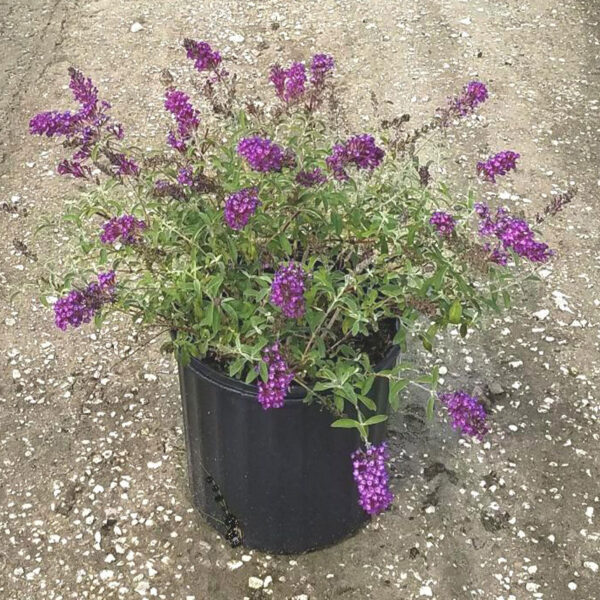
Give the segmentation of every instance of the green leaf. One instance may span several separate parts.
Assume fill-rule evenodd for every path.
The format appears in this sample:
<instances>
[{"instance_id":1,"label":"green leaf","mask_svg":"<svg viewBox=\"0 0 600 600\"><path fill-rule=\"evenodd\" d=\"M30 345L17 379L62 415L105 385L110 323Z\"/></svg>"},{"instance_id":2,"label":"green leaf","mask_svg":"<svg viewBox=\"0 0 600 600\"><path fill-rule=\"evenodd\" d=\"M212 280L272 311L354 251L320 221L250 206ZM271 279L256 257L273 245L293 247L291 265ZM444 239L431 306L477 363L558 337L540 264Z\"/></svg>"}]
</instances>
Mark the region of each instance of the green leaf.
<instances>
[{"instance_id":1,"label":"green leaf","mask_svg":"<svg viewBox=\"0 0 600 600\"><path fill-rule=\"evenodd\" d=\"M283 251L288 255L292 255L292 247L289 241L283 234L279 236L279 241Z\"/></svg>"},{"instance_id":2,"label":"green leaf","mask_svg":"<svg viewBox=\"0 0 600 600\"><path fill-rule=\"evenodd\" d=\"M388 392L388 401L390 405L393 410L398 410L399 406L399 402L400 398L399 395L402 390L406 388L409 382L407 379L401 379L399 380L390 380Z\"/></svg>"},{"instance_id":3,"label":"green leaf","mask_svg":"<svg viewBox=\"0 0 600 600\"><path fill-rule=\"evenodd\" d=\"M377 424L385 421L389 418L388 417L387 415L376 415L366 420L363 424L365 426L369 426Z\"/></svg>"},{"instance_id":4,"label":"green leaf","mask_svg":"<svg viewBox=\"0 0 600 600\"><path fill-rule=\"evenodd\" d=\"M432 419L433 417L433 412L436 398L434 394L432 394L429 399L427 404L426 413L427 419Z\"/></svg>"},{"instance_id":5,"label":"green leaf","mask_svg":"<svg viewBox=\"0 0 600 600\"><path fill-rule=\"evenodd\" d=\"M369 409L372 411L376 411L377 410L377 406L373 400L367 396L360 395L362 396L359 396L360 401Z\"/></svg>"},{"instance_id":6,"label":"green leaf","mask_svg":"<svg viewBox=\"0 0 600 600\"><path fill-rule=\"evenodd\" d=\"M260 370L260 375L263 382L267 382L269 377L269 374L267 364L263 361L262 361L259 368Z\"/></svg>"},{"instance_id":7,"label":"green leaf","mask_svg":"<svg viewBox=\"0 0 600 600\"><path fill-rule=\"evenodd\" d=\"M339 419L335 421L331 424L331 427L338 428L359 428L360 430L361 425L358 421L351 419L343 418L345 419Z\"/></svg>"},{"instance_id":8,"label":"green leaf","mask_svg":"<svg viewBox=\"0 0 600 600\"><path fill-rule=\"evenodd\" d=\"M453 324L459 324L461 321L462 311L462 307L460 302L458 299L454 301L449 310L448 317L449 322Z\"/></svg>"}]
</instances>

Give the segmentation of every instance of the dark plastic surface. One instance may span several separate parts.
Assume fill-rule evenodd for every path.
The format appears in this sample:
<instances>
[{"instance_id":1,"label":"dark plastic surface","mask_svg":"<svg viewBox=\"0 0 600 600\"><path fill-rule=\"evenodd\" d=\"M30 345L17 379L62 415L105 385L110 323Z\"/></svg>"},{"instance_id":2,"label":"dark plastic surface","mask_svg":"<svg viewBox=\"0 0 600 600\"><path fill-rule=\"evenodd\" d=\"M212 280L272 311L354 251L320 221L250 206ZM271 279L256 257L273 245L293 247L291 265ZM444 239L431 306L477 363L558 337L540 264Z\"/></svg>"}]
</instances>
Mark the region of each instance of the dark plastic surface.
<instances>
[{"instance_id":1,"label":"dark plastic surface","mask_svg":"<svg viewBox=\"0 0 600 600\"><path fill-rule=\"evenodd\" d=\"M213 477L229 510L239 522L244 546L274 553L299 553L333 544L357 530L369 518L359 506L350 455L361 443L355 430L331 428L333 416L317 404L308 405L303 402L304 391L298 387L291 388L283 408L264 411L258 402L256 387L233 379L194 359L188 366L179 368L190 483L194 504L209 523L222 533L226 533L222 502L215 501L215 493L206 476ZM369 395L384 411L387 407L388 380L377 378ZM377 443L385 439L386 423L371 427L372 440ZM393 365L399 350L393 348L376 368L385 369Z\"/></svg>"}]
</instances>

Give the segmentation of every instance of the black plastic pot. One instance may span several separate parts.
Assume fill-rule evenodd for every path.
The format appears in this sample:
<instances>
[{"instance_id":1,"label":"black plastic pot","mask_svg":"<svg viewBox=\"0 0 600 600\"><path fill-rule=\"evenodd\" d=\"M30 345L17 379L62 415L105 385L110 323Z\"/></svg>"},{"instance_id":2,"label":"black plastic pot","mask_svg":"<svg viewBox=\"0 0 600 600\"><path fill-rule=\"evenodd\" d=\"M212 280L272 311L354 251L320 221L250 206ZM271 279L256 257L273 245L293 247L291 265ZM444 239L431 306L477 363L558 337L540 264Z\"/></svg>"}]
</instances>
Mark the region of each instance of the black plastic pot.
<instances>
[{"instance_id":1,"label":"black plastic pot","mask_svg":"<svg viewBox=\"0 0 600 600\"><path fill-rule=\"evenodd\" d=\"M360 440L356 430L331 428L333 416L317 404L304 404L305 391L299 387L292 387L283 408L264 411L258 402L256 387L233 379L194 359L187 366L179 368L190 485L195 506L211 525L222 533L247 547L274 553L300 553L333 544L355 532L369 517L358 505L358 496L352 474L351 453L359 446ZM377 378L369 394L381 411L387 408L388 384L384 378ZM386 424L382 423L369 429L374 442L381 442L386 434ZM394 364L398 351L394 347L376 368L388 369Z\"/></svg>"}]
</instances>

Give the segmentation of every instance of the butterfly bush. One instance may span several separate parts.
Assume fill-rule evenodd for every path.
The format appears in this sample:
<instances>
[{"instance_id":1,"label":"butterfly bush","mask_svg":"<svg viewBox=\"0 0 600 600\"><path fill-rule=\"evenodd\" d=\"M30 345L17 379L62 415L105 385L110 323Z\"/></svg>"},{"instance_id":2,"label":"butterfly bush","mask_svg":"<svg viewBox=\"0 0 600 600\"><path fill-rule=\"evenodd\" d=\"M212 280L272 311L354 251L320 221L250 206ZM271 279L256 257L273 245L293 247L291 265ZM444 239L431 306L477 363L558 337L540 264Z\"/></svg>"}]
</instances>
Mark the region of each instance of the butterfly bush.
<instances>
[{"instance_id":1,"label":"butterfly bush","mask_svg":"<svg viewBox=\"0 0 600 600\"><path fill-rule=\"evenodd\" d=\"M292 385L304 388L307 402L317 402L331 412L332 426L355 430L357 449L348 459L348 476L353 472L359 503L369 515L384 511L392 504L385 445L373 445L373 430L386 420L388 409L398 409L402 392L414 385L429 387L428 416L439 406L461 434L480 440L494 427L480 402L465 390L441 390L437 368L424 375L418 366L403 360L382 369L382 360L395 345L403 351L416 341L431 353L442 331L455 327L463 338L485 313L509 306L508 291L530 279L536 268L554 256L524 215L480 202L474 190L463 190L436 180L437 169L427 162L429 145L443 145L447 129L470 119L475 131L489 92L483 81L470 81L437 109L431 119L415 129L408 129L409 115L385 116L379 131L352 130L332 116L345 99L336 94L333 57L323 52L261 74L273 89L263 102L242 99L221 53L207 42L185 39L184 50L200 81L193 88L176 81L165 91L163 121L166 135L145 152L125 142L122 127L113 119L93 82L75 69L69 70L69 85L77 108L43 112L30 119L31 134L61 139L71 154L58 165L57 172L84 179L86 190L63 225L80 243L68 273L51 275L56 326L77 328L93 320L99 326L111 311L128 314L138 326L152 326L167 331L165 346L184 364L192 357L209 360L230 376L256 386L256 403L266 411L282 409ZM469 168L492 181L515 168L519 154L507 150ZM537 224L560 212L574 196L568 190L535 216ZM387 402L378 405L372 392L376 383L388 391ZM90 269L99 274L90 284Z\"/></svg>"}]
</instances>

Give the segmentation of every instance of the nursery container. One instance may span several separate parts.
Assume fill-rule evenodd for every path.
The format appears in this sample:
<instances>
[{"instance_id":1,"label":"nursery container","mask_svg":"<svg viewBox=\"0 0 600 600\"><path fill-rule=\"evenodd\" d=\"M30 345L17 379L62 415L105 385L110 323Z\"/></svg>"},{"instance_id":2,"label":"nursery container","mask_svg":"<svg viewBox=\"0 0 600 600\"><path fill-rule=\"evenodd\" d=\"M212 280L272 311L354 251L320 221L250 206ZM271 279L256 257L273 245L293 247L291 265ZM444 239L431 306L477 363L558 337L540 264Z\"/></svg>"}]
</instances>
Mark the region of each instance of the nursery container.
<instances>
[{"instance_id":1,"label":"nursery container","mask_svg":"<svg viewBox=\"0 0 600 600\"><path fill-rule=\"evenodd\" d=\"M369 517L358 504L358 495L352 472L351 454L361 443L356 429L331 428L334 416L317 403L304 403L305 390L295 386L290 389L283 408L264 410L257 400L257 387L234 379L194 358L186 366L180 365L179 369L190 486L194 504L204 518L218 530L246 547L273 553L299 553L331 545L355 532ZM369 394L377 405L380 413L387 410L388 384L386 378L377 378ZM370 441L379 444L386 436L386 422L370 427ZM390 368L396 360L398 349L393 347L377 366L377 370Z\"/></svg>"}]
</instances>

